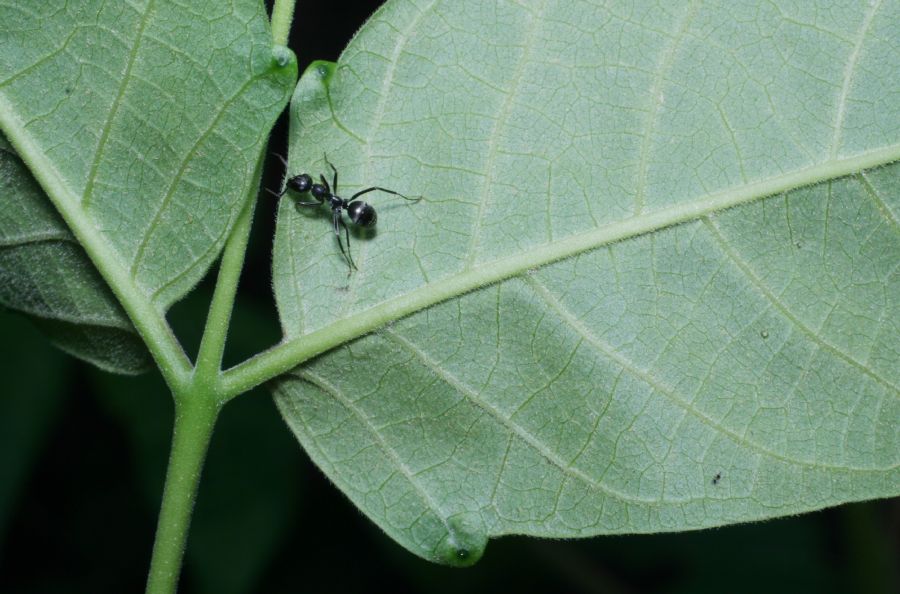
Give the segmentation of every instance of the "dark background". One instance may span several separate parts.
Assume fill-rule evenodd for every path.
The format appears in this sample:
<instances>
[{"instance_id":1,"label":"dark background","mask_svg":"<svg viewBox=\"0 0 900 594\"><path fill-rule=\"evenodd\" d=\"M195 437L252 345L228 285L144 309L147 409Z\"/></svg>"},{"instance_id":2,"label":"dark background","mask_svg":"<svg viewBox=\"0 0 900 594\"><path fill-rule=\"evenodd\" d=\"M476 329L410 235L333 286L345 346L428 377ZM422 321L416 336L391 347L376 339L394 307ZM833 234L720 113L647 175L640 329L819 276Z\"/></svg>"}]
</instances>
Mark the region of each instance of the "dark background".
<instances>
[{"instance_id":1,"label":"dark background","mask_svg":"<svg viewBox=\"0 0 900 594\"><path fill-rule=\"evenodd\" d=\"M186 594L270 592L470 592L489 591L610 593L651 592L851 592L900 593L900 499L854 504L797 517L690 533L608 537L559 542L511 536L490 542L483 559L472 569L449 569L420 560L389 540L336 490L301 451L264 391L257 389L225 407L212 442L199 493L180 592ZM110 376L57 352L23 317L0 311L0 473L0 593L91 593L143 591L168 453L173 407L157 372L134 378ZM233 323L226 364L234 364L280 339L271 292L270 253L275 200L261 199ZM291 43L302 70L313 59L336 59L346 42L381 2L329 2L299 1ZM189 353L195 353L213 286L209 279L171 311L170 318ZM278 188L282 171L277 158L269 158L264 184ZM272 151L286 152L284 116L272 141Z\"/></svg>"}]
</instances>

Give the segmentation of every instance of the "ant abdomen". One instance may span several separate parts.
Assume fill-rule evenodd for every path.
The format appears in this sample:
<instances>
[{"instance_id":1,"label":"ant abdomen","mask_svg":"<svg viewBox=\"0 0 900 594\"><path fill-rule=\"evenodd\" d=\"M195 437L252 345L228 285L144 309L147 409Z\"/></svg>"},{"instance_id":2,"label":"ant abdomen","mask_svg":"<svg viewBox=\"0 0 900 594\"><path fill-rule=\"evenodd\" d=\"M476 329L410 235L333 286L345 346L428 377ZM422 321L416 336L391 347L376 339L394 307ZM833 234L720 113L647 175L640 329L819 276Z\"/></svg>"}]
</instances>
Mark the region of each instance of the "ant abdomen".
<instances>
[{"instance_id":1,"label":"ant abdomen","mask_svg":"<svg viewBox=\"0 0 900 594\"><path fill-rule=\"evenodd\" d=\"M366 227L374 226L377 220L377 215L374 208L366 202L360 201L353 201L348 204L347 209L348 215L353 223L359 226Z\"/></svg>"}]
</instances>

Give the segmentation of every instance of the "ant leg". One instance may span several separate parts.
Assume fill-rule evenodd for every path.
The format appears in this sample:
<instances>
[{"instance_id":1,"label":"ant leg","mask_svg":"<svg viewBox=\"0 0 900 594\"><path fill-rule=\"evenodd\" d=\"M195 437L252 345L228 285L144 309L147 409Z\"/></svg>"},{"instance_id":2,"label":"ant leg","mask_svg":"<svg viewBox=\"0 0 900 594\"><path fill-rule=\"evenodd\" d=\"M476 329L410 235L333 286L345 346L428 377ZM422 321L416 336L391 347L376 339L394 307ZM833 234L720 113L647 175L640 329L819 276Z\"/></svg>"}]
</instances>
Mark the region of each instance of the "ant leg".
<instances>
[{"instance_id":1,"label":"ant leg","mask_svg":"<svg viewBox=\"0 0 900 594\"><path fill-rule=\"evenodd\" d=\"M298 207L310 207L321 206L322 203L315 201L305 201L295 200L295 205L298 211L301 209Z\"/></svg>"},{"instance_id":2,"label":"ant leg","mask_svg":"<svg viewBox=\"0 0 900 594\"><path fill-rule=\"evenodd\" d=\"M332 188L334 193L337 194L338 192L338 173L336 167L328 160L327 155L323 151L323 156L325 161L332 170L333 171L333 175Z\"/></svg>"},{"instance_id":3,"label":"ant leg","mask_svg":"<svg viewBox=\"0 0 900 594\"><path fill-rule=\"evenodd\" d=\"M350 251L350 242L349 229L341 216L340 223L343 228L345 232L346 241L347 245L347 252L348 260L351 264L351 268L348 272L348 277L354 269L359 270L352 258Z\"/></svg>"},{"instance_id":4,"label":"ant leg","mask_svg":"<svg viewBox=\"0 0 900 594\"><path fill-rule=\"evenodd\" d=\"M422 200L422 196L413 197L413 198L404 195L398 192L381 187L370 187L358 192L352 196L349 200L351 202L360 196L373 191L380 191L403 198L403 199L414 202L418 202Z\"/></svg>"},{"instance_id":5,"label":"ant leg","mask_svg":"<svg viewBox=\"0 0 900 594\"><path fill-rule=\"evenodd\" d=\"M277 193L267 188L265 189L274 196L280 199L287 191L287 186L284 182L288 174L288 163L286 159L279 153L272 152L274 155L279 158L283 165L285 169L285 178L283 178L282 182L284 186L280 193Z\"/></svg>"},{"instance_id":6,"label":"ant leg","mask_svg":"<svg viewBox=\"0 0 900 594\"><path fill-rule=\"evenodd\" d=\"M305 201L295 200L295 206L318 206L323 203L316 201ZM274 196L279 199L283 197L287 192L287 188L286 186L282 191L277 193L270 189L266 188L266 191Z\"/></svg>"},{"instance_id":7,"label":"ant leg","mask_svg":"<svg viewBox=\"0 0 900 594\"><path fill-rule=\"evenodd\" d=\"M332 195L335 193L330 186L324 176L320 174L320 180L328 192L328 194Z\"/></svg>"},{"instance_id":8,"label":"ant leg","mask_svg":"<svg viewBox=\"0 0 900 594\"><path fill-rule=\"evenodd\" d=\"M335 209L333 212L333 226L339 245L342 254L347 262L350 269L348 274L351 274L354 269L358 270L350 254L350 243L349 230L342 217L341 210ZM345 250L341 239L340 230L342 226L346 235L347 249Z\"/></svg>"}]
</instances>

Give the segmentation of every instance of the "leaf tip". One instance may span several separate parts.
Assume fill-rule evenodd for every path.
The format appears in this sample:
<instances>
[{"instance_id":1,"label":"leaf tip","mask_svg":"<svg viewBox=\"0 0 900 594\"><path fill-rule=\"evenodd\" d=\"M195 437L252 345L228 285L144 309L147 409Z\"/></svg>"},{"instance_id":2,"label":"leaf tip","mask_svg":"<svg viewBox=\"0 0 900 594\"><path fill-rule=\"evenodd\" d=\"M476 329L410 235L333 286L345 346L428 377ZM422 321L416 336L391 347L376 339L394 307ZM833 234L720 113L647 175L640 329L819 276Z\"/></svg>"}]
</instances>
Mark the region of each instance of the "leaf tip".
<instances>
[{"instance_id":1,"label":"leaf tip","mask_svg":"<svg viewBox=\"0 0 900 594\"><path fill-rule=\"evenodd\" d=\"M272 49L272 55L274 63L278 68L284 68L296 63L296 57L293 51L288 48L288 47L280 45L274 45Z\"/></svg>"},{"instance_id":2,"label":"leaf tip","mask_svg":"<svg viewBox=\"0 0 900 594\"><path fill-rule=\"evenodd\" d=\"M327 86L329 83L336 69L336 63L329 61L321 60L317 60L310 63L303 75L304 78L315 78L322 84Z\"/></svg>"},{"instance_id":3,"label":"leaf tip","mask_svg":"<svg viewBox=\"0 0 900 594\"><path fill-rule=\"evenodd\" d=\"M318 60L312 62L304 71L295 89L291 102L291 109L297 118L301 114L313 112L315 105L326 106L328 102L329 85L336 69L336 63L327 61Z\"/></svg>"},{"instance_id":4,"label":"leaf tip","mask_svg":"<svg viewBox=\"0 0 900 594\"><path fill-rule=\"evenodd\" d=\"M488 539L479 515L471 513L466 513L447 519L447 533L438 546L436 551L437 555L437 561L443 564L458 567L466 567L475 564L483 555Z\"/></svg>"}]
</instances>

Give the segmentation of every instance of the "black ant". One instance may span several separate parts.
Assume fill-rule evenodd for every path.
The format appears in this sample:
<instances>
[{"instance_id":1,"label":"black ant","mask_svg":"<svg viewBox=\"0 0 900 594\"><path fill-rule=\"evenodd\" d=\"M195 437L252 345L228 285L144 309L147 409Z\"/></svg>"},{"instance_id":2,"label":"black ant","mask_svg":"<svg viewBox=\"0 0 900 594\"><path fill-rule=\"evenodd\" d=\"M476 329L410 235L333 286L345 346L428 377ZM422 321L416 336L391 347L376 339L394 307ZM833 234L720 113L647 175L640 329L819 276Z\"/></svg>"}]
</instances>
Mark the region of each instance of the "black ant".
<instances>
[{"instance_id":1,"label":"black ant","mask_svg":"<svg viewBox=\"0 0 900 594\"><path fill-rule=\"evenodd\" d=\"M360 227L374 227L378 218L373 206L356 198L370 192L381 191L414 202L420 201L422 196L412 198L392 190L376 186L366 188L356 193L348 200L344 199L337 195L338 187L338 171L324 154L325 161L333 172L333 176L331 186L323 175L319 175L320 183L314 183L311 175L306 173L288 177L281 193L269 192L280 198L289 190L299 194L310 193L315 200L311 201L295 200L295 206L300 207L315 207L327 203L332 212L333 229L338 241L340 249L350 268L349 275L354 269L358 270L350 254L350 239L349 230L341 215L345 209L352 223ZM341 227L344 230L347 244L346 252L341 239ZM279 155L287 169L287 161Z\"/></svg>"}]
</instances>

